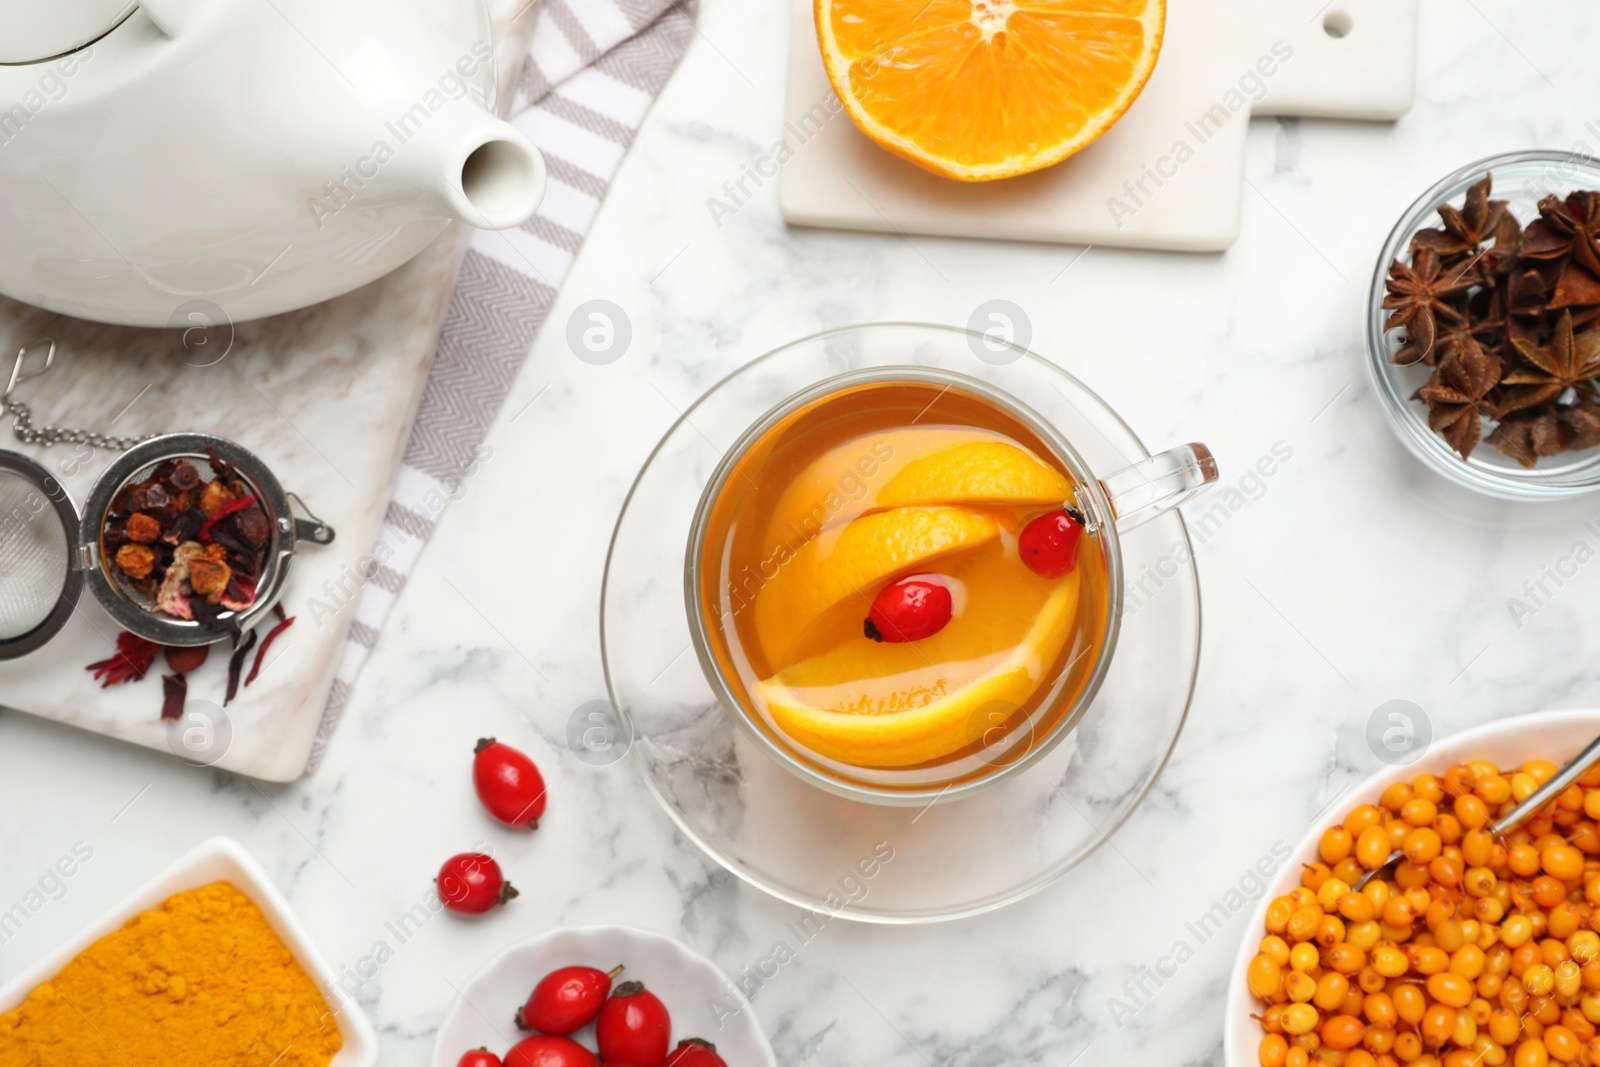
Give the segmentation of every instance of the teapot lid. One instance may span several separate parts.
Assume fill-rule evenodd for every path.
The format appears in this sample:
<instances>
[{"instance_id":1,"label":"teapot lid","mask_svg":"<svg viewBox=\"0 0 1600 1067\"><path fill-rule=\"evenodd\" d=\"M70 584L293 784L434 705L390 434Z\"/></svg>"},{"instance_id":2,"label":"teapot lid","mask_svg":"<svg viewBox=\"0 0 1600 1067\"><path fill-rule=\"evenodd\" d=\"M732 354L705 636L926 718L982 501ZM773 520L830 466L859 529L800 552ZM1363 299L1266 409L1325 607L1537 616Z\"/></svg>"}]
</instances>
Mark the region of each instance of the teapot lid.
<instances>
[{"instance_id":1,"label":"teapot lid","mask_svg":"<svg viewBox=\"0 0 1600 1067\"><path fill-rule=\"evenodd\" d=\"M56 2L41 3L37 0L0 0L0 64L18 64L42 61L73 51L103 36L113 29L137 7L137 0L74 0L70 3Z\"/></svg>"}]
</instances>

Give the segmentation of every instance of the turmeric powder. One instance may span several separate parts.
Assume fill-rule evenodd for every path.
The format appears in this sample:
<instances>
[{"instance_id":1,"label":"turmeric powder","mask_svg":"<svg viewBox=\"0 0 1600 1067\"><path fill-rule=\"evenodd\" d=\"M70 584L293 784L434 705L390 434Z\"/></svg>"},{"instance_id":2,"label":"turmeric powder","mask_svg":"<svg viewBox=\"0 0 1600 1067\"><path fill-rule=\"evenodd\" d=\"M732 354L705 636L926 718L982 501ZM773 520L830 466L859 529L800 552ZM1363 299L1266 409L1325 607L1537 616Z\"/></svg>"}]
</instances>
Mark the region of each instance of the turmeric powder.
<instances>
[{"instance_id":1,"label":"turmeric powder","mask_svg":"<svg viewBox=\"0 0 1600 1067\"><path fill-rule=\"evenodd\" d=\"M343 1044L336 1021L320 992L250 899L228 882L219 882L175 895L89 946L53 978L36 987L19 1007L0 1016L0 1067L326 1067Z\"/></svg>"}]
</instances>

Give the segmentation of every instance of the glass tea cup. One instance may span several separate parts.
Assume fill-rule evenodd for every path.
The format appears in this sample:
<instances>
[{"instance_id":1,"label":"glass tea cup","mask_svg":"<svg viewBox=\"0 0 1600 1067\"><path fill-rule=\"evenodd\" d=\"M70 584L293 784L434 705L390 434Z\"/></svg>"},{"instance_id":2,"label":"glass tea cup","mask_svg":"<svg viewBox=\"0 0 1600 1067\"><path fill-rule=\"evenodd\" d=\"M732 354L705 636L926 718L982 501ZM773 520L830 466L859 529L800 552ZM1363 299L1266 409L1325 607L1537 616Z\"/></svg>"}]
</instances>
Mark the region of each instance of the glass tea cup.
<instances>
[{"instance_id":1,"label":"glass tea cup","mask_svg":"<svg viewBox=\"0 0 1600 1067\"><path fill-rule=\"evenodd\" d=\"M801 779L844 797L880 804L919 805L961 797L1021 772L1063 741L1092 704L1113 659L1122 616L1124 570L1118 536L1192 498L1218 477L1215 462L1204 445L1186 444L1111 473L1094 472L1061 432L1006 390L960 373L923 366L882 366L839 374L793 394L755 421L726 452L700 497L687 546L685 593L690 633L705 677L728 714L758 749ZM861 624L880 588L946 571L955 614L943 639L873 644L873 626ZM1064 579L1033 576L1021 564L1019 534L1030 518L1063 510L1081 527L1076 568ZM948 498L980 468L998 463L1017 493L981 501Z\"/></svg>"}]
</instances>

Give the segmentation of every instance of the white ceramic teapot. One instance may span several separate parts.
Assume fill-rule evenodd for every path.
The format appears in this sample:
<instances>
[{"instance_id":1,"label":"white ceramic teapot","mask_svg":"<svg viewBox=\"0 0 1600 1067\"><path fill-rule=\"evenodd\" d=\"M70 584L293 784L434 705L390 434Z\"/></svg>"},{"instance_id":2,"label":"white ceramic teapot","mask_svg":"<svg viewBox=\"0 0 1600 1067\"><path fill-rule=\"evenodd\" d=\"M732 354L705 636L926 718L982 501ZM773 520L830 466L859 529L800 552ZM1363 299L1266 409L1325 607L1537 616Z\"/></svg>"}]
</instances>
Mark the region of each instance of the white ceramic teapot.
<instances>
[{"instance_id":1,"label":"white ceramic teapot","mask_svg":"<svg viewBox=\"0 0 1600 1067\"><path fill-rule=\"evenodd\" d=\"M456 218L487 229L515 227L534 213L546 186L544 161L525 135L487 110L494 86L490 23L481 0L0 0L0 293L70 315L114 323L164 327L201 300L236 322L301 307L368 283L411 258Z\"/></svg>"}]
</instances>

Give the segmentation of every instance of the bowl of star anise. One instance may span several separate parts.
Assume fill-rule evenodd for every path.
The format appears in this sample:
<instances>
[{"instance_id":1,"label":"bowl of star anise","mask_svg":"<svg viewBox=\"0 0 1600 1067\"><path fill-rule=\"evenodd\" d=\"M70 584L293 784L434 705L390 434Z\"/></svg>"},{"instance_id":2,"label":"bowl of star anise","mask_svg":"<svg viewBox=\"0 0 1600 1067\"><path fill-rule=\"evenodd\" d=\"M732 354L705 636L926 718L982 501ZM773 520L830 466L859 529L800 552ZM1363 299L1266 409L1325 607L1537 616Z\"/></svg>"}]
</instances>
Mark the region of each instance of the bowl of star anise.
<instances>
[{"instance_id":1,"label":"bowl of star anise","mask_svg":"<svg viewBox=\"0 0 1600 1067\"><path fill-rule=\"evenodd\" d=\"M1368 348L1376 389L1402 442L1425 463L1461 485L1505 499L1553 499L1600 489L1600 160L1569 152L1523 152L1486 159L1462 168L1427 191L1399 220L1380 257L1370 297Z\"/></svg>"}]
</instances>

